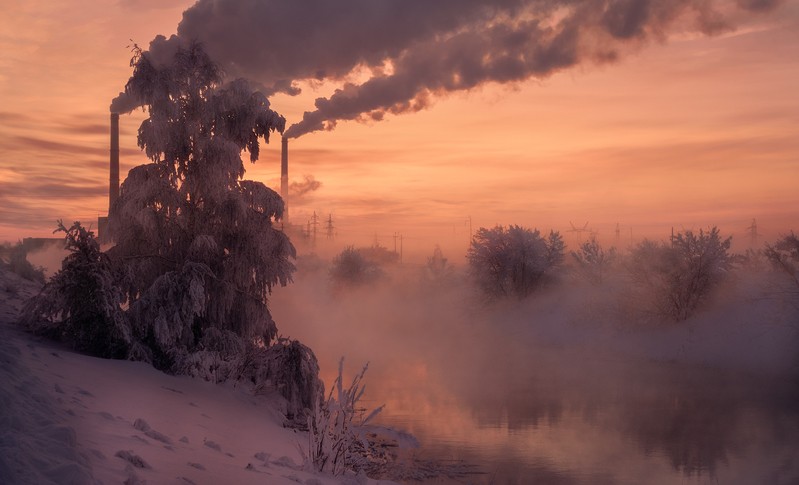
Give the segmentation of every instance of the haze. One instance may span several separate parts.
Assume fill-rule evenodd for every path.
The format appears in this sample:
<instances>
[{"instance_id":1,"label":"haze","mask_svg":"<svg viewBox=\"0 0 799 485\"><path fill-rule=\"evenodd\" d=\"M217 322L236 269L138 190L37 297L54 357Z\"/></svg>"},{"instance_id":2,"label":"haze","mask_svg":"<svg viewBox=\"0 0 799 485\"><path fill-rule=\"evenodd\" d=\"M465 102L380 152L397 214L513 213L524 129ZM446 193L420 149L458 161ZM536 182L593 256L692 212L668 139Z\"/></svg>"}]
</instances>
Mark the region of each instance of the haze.
<instances>
[{"instance_id":1,"label":"haze","mask_svg":"<svg viewBox=\"0 0 799 485\"><path fill-rule=\"evenodd\" d=\"M653 13L640 31L623 32L606 43L615 62L580 51L580 57L497 80L497 72L481 72L473 86L435 84L427 99L416 96L408 107L396 103L358 115L362 121L339 120L334 131L314 131L291 141L291 182L317 181L316 189L291 199L291 222L305 225L315 211L323 220L331 214L341 243L392 245L394 233L401 233L406 254L428 255L435 242L452 254L464 254L470 228L510 223L564 231L587 222L600 239L613 245L617 223L624 239L666 235L670 228L701 228L714 224L741 240L754 217L762 234L772 237L796 227L799 203L795 182L799 177L799 95L794 87L799 71L799 2L719 4L715 23L684 7L678 19L661 20ZM3 8L0 51L0 241L50 234L57 219L91 222L107 212L108 106L128 78L131 39L145 48L157 34L172 35L191 2L129 2L15 2ZM279 91L286 78L302 91L299 95L273 94L272 107L287 118L287 126L302 121L304 111L314 112L314 99L381 76L375 65L386 64L384 77L404 60L397 51L409 42L423 43L430 37L411 17L374 49L359 58L312 56L305 51L324 42L298 27L298 37L275 42L275 51L297 45L296 54L277 56L282 71L270 77L254 68L224 66L231 75L247 74L266 88ZM141 111L122 117L121 173L145 161L135 142ZM279 143L271 141L256 164L248 166L248 177L279 186ZM487 14L466 12L449 20L443 3L423 27L433 29L447 22L473 26ZM310 73L308 65L325 61L326 72ZM601 51L604 41L595 39L590 50ZM203 20L185 18L183 30ZM511 10L528 2L506 2ZM321 20L307 17L308 29ZM343 16L356 26L359 16ZM558 12L543 17L557 22ZM202 13L203 1L191 11Z\"/></svg>"},{"instance_id":2,"label":"haze","mask_svg":"<svg viewBox=\"0 0 799 485\"><path fill-rule=\"evenodd\" d=\"M309 428L307 455L297 446L307 472L325 472L322 442L349 423L329 416L331 408L353 417L361 408L319 403L319 375L331 390L341 356L346 356L347 377L370 360L365 408L387 404L378 419L409 463L407 476L391 457L370 478L468 478L470 483L795 483L799 474L797 239L799 216L799 0L184 0L10 1L0 17L0 241L51 236L58 219L69 236L104 222L105 257L87 235L84 244L98 289L66 294L83 277L72 257L41 292L40 264L52 274L66 254L59 243L4 244L0 269L2 324L23 321L33 332L47 332L104 357L141 359L163 370L268 392L281 392L287 421ZM179 468L204 482L232 462L241 474L294 463L248 447L196 463L153 448L137 448L161 461L140 475L156 483ZM126 401L125 440L133 428L194 455L193 445L220 450L239 440L233 425L217 424L225 441L178 440L186 426L210 431L203 420L154 420ZM49 375L58 352L41 353L17 330L1 350L24 364ZM104 430L118 411L102 406L74 415L73 437L94 425ZM108 370L103 360L78 358L64 349L76 385ZM112 186L113 214L109 214L109 171L116 172L116 138L109 144L109 119L120 120L121 194ZM106 450L119 441L109 439L95 457L116 477L126 455ZM78 333L66 313L86 305L104 308L78 322L94 329ZM279 435L246 417L279 450L303 434ZM22 415L37 395L8 391ZM237 152L245 146L255 160L242 180ZM159 163L150 165L137 145L137 130L147 114L141 142ZM141 394L150 405L166 398L152 387ZM358 456L394 447L376 439ZM255 181L287 194L288 217L277 195ZM197 404L189 400L167 414L176 417ZM257 135L273 133L257 157ZM102 385L96 394L118 398L112 386ZM70 387L41 380L58 395ZM167 399L186 394L169 384ZM88 402L93 392L72 386ZM232 405L223 406L232 419L240 418ZM17 426L23 440L37 433ZM280 179L284 155L289 177Z\"/></svg>"}]
</instances>

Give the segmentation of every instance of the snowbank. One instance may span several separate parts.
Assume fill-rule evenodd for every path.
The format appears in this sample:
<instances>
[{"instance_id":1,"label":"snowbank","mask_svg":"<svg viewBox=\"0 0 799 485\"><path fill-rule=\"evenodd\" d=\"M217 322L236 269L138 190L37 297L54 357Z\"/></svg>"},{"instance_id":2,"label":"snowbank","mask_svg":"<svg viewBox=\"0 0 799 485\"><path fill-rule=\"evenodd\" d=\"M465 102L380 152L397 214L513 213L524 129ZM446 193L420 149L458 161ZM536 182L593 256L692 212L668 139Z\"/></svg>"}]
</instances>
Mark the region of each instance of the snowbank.
<instances>
[{"instance_id":1,"label":"snowbank","mask_svg":"<svg viewBox=\"0 0 799 485\"><path fill-rule=\"evenodd\" d=\"M294 484L380 483L363 477L347 478L318 476L300 469L301 457L298 445L308 440L300 432L282 427L283 417L277 411L280 397L274 396L253 396L244 390L189 378L166 375L140 362L104 360L77 354L62 347L27 334L12 325L23 300L38 291L36 287L7 272L0 271L0 448L0 483L19 484L75 483L80 484L108 483L207 484L223 483Z\"/></svg>"}]
</instances>

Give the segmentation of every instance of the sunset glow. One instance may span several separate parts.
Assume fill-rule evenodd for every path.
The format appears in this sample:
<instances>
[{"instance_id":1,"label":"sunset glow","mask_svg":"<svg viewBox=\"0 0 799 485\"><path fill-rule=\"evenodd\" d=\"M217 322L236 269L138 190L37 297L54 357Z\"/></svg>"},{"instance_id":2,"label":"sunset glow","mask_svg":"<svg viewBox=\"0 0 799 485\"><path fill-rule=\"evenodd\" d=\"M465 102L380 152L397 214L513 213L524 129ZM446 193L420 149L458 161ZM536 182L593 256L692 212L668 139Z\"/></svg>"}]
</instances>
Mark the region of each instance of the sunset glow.
<instances>
[{"instance_id":1,"label":"sunset glow","mask_svg":"<svg viewBox=\"0 0 799 485\"><path fill-rule=\"evenodd\" d=\"M433 97L429 107L418 112L386 115L384 121L340 121L334 131L311 133L291 141L290 179L299 182L308 174L322 183L318 189L290 202L292 223L305 224L314 211L325 220L332 213L341 244L379 242L388 247L395 232L403 233L407 251L427 255L436 242L460 255L468 243L469 219L473 227L512 224L564 231L587 222L600 238L613 244L618 223L624 244L632 237L665 237L671 227L700 228L717 225L740 241L754 217L766 238L799 228L799 90L799 1L789 0L769 11L740 14L735 26L708 36L672 29L662 39L633 43L612 63L587 62L544 77L505 84L489 82L474 89ZM112 2L10 2L0 20L0 241L50 235L58 219L94 224L107 210L108 172L108 105L129 78L130 39L145 47L156 34L173 34L189 1L160 2L124 0ZM272 95L272 108L285 116L289 125L301 119L317 97L330 95L342 82L330 78L323 83L301 81L302 95ZM134 139L143 114L139 111L121 117L121 174L146 161ZM279 138L274 137L254 165L247 164L248 177L279 187Z\"/></svg>"}]
</instances>

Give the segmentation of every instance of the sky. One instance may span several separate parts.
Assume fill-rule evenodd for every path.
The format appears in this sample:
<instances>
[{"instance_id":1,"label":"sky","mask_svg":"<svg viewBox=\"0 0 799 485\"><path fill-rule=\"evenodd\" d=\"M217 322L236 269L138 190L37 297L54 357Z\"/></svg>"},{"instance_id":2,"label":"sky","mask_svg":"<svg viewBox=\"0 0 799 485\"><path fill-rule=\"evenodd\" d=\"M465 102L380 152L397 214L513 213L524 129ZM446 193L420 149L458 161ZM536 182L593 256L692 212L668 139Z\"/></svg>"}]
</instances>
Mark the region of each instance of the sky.
<instances>
[{"instance_id":1,"label":"sky","mask_svg":"<svg viewBox=\"0 0 799 485\"><path fill-rule=\"evenodd\" d=\"M481 0L427 2L345 0L307 3L303 12L292 2L108 0L2 0L0 19L0 242L50 235L58 219L94 224L107 211L109 106L129 78L132 42L146 48L157 35L199 36L230 76L246 75L270 94L271 106L294 125L290 147L290 180L301 183L311 176L319 187L289 201L291 223L305 225L316 212L321 235L328 216L334 220L337 246L379 243L392 249L398 233L408 254L429 255L438 243L456 260L465 253L471 231L501 223L562 232L570 246L589 237L569 230L587 224L601 242L623 246L644 237L666 238L670 230L697 229L717 225L741 247L755 218L762 241L799 228L799 0L700 1L608 0L578 3L543 0L502 0L492 9L481 8ZM121 173L147 161L134 139L144 114L140 109L121 117ZM280 142L275 136L254 165L247 162L247 177L279 188ZM258 15L241 11L241 5L259 9Z\"/></svg>"}]
</instances>

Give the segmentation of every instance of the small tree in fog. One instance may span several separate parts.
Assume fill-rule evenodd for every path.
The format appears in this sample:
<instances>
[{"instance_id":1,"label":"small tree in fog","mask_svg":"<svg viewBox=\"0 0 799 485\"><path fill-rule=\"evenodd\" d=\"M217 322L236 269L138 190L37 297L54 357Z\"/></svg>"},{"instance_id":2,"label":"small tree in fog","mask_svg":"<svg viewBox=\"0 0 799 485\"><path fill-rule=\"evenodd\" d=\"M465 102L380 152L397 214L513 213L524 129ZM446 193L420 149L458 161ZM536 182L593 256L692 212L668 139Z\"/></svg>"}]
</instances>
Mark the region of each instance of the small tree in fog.
<instances>
[{"instance_id":1,"label":"small tree in fog","mask_svg":"<svg viewBox=\"0 0 799 485\"><path fill-rule=\"evenodd\" d=\"M572 251L571 254L576 263L577 271L590 282L595 285L601 285L609 268L616 259L616 252L615 248L611 248L606 252L594 237L590 241L584 243L580 246L579 251Z\"/></svg>"},{"instance_id":2,"label":"small tree in fog","mask_svg":"<svg viewBox=\"0 0 799 485\"><path fill-rule=\"evenodd\" d=\"M792 283L799 287L799 238L792 232L788 235L784 236L772 245L767 243L764 253L767 258L774 268L786 275Z\"/></svg>"},{"instance_id":3,"label":"small tree in fog","mask_svg":"<svg viewBox=\"0 0 799 485\"><path fill-rule=\"evenodd\" d=\"M269 140L270 133L284 130L285 119L270 109L267 99L241 79L223 85L220 71L198 43L178 47L172 59L155 61L147 53L136 50L132 62L133 74L126 86L126 96L145 108L148 115L139 128L138 143L152 163L132 168L109 215L109 230L116 245L108 252L126 274L125 295L133 328L153 353L153 362L168 368L181 351L223 345L225 333L269 344L278 332L267 308L267 297L274 285L285 285L292 278L294 249L285 234L274 227L274 221L282 217L285 204L276 192L257 181L243 180L245 170L241 152L246 150L252 163L259 158L259 138Z\"/></svg>"},{"instance_id":4,"label":"small tree in fog","mask_svg":"<svg viewBox=\"0 0 799 485\"><path fill-rule=\"evenodd\" d=\"M732 260L729 252L731 237L725 239L721 238L718 228L714 227L709 231L700 230L698 234L689 230L679 233L671 239L671 244L658 243L646 240L639 244L631 254L630 269L633 280L642 289L649 292L656 312L679 321L685 320L697 310L724 278L730 269Z\"/></svg>"},{"instance_id":5,"label":"small tree in fog","mask_svg":"<svg viewBox=\"0 0 799 485\"><path fill-rule=\"evenodd\" d=\"M334 285L339 286L359 286L377 281L382 277L384 273L378 264L365 257L359 249L349 246L334 258L330 270L330 278Z\"/></svg>"},{"instance_id":6,"label":"small tree in fog","mask_svg":"<svg viewBox=\"0 0 799 485\"><path fill-rule=\"evenodd\" d=\"M432 256L427 258L427 262L423 269L423 277L424 281L434 284L441 284L449 280L453 275L454 271L453 267L444 256L440 247L436 244Z\"/></svg>"},{"instance_id":7,"label":"small tree in fog","mask_svg":"<svg viewBox=\"0 0 799 485\"><path fill-rule=\"evenodd\" d=\"M484 294L490 298L511 297L524 298L553 279L554 271L563 263L564 244L559 233L552 231L546 239L538 231L511 224L507 229L502 226L497 226L493 229L479 228L472 240L467 255L470 267L470 274Z\"/></svg>"},{"instance_id":8,"label":"small tree in fog","mask_svg":"<svg viewBox=\"0 0 799 485\"><path fill-rule=\"evenodd\" d=\"M23 311L23 323L35 331L68 342L79 350L101 357L120 358L126 355L131 336L120 307L123 298L107 255L101 252L94 234L84 228L77 221L68 229L59 221L57 230L66 233L66 249L70 252L62 263L62 267L47 283L39 294L28 301Z\"/></svg>"}]
</instances>

